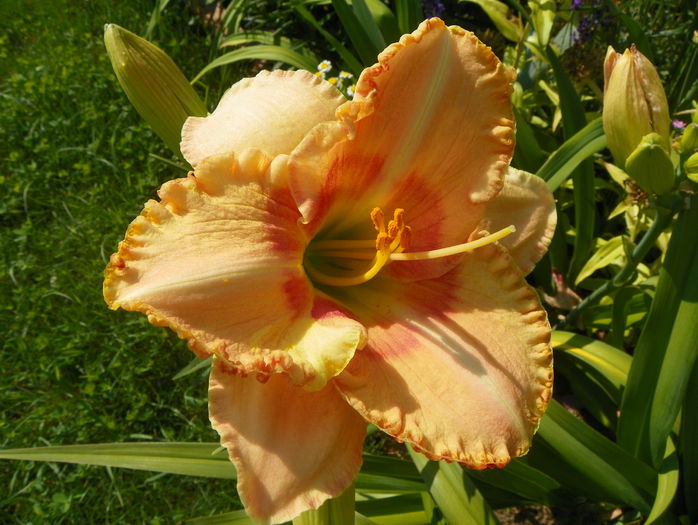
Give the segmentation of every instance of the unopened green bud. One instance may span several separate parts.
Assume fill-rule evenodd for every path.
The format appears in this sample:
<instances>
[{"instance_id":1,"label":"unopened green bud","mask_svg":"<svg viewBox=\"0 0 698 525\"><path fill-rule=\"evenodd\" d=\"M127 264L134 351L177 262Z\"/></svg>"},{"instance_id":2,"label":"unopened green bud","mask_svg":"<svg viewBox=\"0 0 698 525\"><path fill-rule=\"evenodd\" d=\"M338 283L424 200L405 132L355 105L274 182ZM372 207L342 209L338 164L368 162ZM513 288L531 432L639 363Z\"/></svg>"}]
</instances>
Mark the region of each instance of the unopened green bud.
<instances>
[{"instance_id":1,"label":"unopened green bud","mask_svg":"<svg viewBox=\"0 0 698 525\"><path fill-rule=\"evenodd\" d=\"M118 80L127 96L138 112L170 149L180 155L179 145L182 125L188 116L207 116L206 107L178 67L166 53L148 41L114 24L106 24L104 37L107 51Z\"/></svg>"},{"instance_id":2,"label":"unopened green bud","mask_svg":"<svg viewBox=\"0 0 698 525\"><path fill-rule=\"evenodd\" d=\"M643 137L636 149L628 156L625 167L628 174L643 190L651 194L661 195L673 189L675 182L675 177L673 164L667 152L663 146L663 138L656 133L651 133Z\"/></svg>"},{"instance_id":3,"label":"unopened green bud","mask_svg":"<svg viewBox=\"0 0 698 525\"><path fill-rule=\"evenodd\" d=\"M635 149L646 134L653 133L658 134L661 146L668 152L670 145L670 119L667 100L660 78L650 61L633 46L621 55L609 46L604 63L604 90L603 125L609 147L617 164L623 167L627 158Z\"/></svg>"},{"instance_id":4,"label":"unopened green bud","mask_svg":"<svg viewBox=\"0 0 698 525\"><path fill-rule=\"evenodd\" d=\"M698 124L691 122L685 129L681 138L680 145L682 152L690 152L698 148Z\"/></svg>"},{"instance_id":5,"label":"unopened green bud","mask_svg":"<svg viewBox=\"0 0 698 525\"><path fill-rule=\"evenodd\" d=\"M690 156L687 160L684 165L686 172L688 178L694 182L698 183L698 151Z\"/></svg>"}]
</instances>

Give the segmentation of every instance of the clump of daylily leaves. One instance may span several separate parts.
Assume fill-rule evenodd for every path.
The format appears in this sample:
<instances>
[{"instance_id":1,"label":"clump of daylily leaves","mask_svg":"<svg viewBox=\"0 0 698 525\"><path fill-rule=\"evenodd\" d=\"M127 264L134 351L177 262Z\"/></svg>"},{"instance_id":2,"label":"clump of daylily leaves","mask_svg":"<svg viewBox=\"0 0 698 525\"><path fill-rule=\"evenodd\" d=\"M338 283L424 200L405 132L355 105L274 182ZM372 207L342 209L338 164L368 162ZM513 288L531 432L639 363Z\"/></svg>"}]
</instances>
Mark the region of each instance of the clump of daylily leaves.
<instances>
[{"instance_id":1,"label":"clump of daylily leaves","mask_svg":"<svg viewBox=\"0 0 698 525\"><path fill-rule=\"evenodd\" d=\"M367 422L431 458L458 462L475 469L501 467L526 452L552 394L552 359L549 322L538 298L523 278L544 254L556 226L553 197L541 179L508 166L514 149L514 124L510 99L515 74L471 33L432 18L385 49L357 80L353 100L347 100L329 81L306 71L266 71L232 85L209 116L203 113L194 92L165 54L114 25L106 30L111 57L138 56L142 66L132 71L118 59L113 61L121 81L136 107L171 115L181 129L181 153L193 168L187 177L166 182L130 226L105 272L104 295L109 307L143 312L153 324L170 327L202 358L213 356L209 393L210 418L238 471L238 491L250 517L279 524L342 493L358 474ZM171 107L160 107L151 83L166 72Z\"/></svg>"}]
</instances>

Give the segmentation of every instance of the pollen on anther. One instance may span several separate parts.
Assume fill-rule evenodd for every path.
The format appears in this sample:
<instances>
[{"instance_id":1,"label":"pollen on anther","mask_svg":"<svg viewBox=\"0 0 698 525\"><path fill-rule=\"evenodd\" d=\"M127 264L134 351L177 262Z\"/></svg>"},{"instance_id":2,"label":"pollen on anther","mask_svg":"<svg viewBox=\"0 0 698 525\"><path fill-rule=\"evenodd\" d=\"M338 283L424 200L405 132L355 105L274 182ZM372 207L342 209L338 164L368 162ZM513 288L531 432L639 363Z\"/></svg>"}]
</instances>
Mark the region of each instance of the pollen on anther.
<instances>
[{"instance_id":1,"label":"pollen on anther","mask_svg":"<svg viewBox=\"0 0 698 525\"><path fill-rule=\"evenodd\" d=\"M377 232L385 232L385 227L384 214L380 208L376 207L370 212L370 217L375 228Z\"/></svg>"}]
</instances>

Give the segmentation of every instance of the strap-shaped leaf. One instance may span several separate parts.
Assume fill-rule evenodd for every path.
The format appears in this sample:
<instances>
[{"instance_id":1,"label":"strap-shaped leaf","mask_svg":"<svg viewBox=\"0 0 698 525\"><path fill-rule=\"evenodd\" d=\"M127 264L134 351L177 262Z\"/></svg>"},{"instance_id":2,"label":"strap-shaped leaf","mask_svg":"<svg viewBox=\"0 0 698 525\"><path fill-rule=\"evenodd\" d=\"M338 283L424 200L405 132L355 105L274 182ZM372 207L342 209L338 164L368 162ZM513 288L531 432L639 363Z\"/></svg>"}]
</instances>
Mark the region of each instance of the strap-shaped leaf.
<instances>
[{"instance_id":1,"label":"strap-shaped leaf","mask_svg":"<svg viewBox=\"0 0 698 525\"><path fill-rule=\"evenodd\" d=\"M633 359L624 352L601 341L570 332L555 330L552 334L551 344L557 353L563 353L580 362L589 370L595 372L598 378L603 381L616 400L620 402L620 395L627 380L628 373Z\"/></svg>"},{"instance_id":2,"label":"strap-shaped leaf","mask_svg":"<svg viewBox=\"0 0 698 525\"><path fill-rule=\"evenodd\" d=\"M238 510L210 516L205 516L193 518L185 521L185 525L257 525L247 514L244 510Z\"/></svg>"},{"instance_id":3,"label":"strap-shaped leaf","mask_svg":"<svg viewBox=\"0 0 698 525\"><path fill-rule=\"evenodd\" d=\"M481 471L469 470L468 475L475 483L490 504L495 508L516 505L528 505L535 504L552 505L564 503L560 483L545 473L528 465L524 458L516 458L506 467L499 469L489 469Z\"/></svg>"},{"instance_id":4,"label":"strap-shaped leaf","mask_svg":"<svg viewBox=\"0 0 698 525\"><path fill-rule=\"evenodd\" d=\"M626 328L630 302L637 295L646 293L640 286L629 286L620 289L613 297L612 318L611 331L605 339L610 345L619 347L623 345L624 333Z\"/></svg>"},{"instance_id":5,"label":"strap-shaped leaf","mask_svg":"<svg viewBox=\"0 0 698 525\"><path fill-rule=\"evenodd\" d=\"M136 443L124 443L72 445L13 449L0 450L0 459L60 462L106 466L195 476L232 479L236 478L236 472L225 451L216 443L184 443L138 442ZM356 478L356 489L366 492L387 493L395 494L424 492L426 488L419 474L410 462L394 458L366 455L362 470Z\"/></svg>"},{"instance_id":6,"label":"strap-shaped leaf","mask_svg":"<svg viewBox=\"0 0 698 525\"><path fill-rule=\"evenodd\" d=\"M698 350L698 332L695 328L698 310L698 197L692 196L687 209L681 213L675 225L663 265L660 271L655 295L641 335L634 353L633 361L624 393L618 427L618 441L621 446L637 457L658 467L661 461L667 436L675 421Z\"/></svg>"},{"instance_id":7,"label":"strap-shaped leaf","mask_svg":"<svg viewBox=\"0 0 698 525\"><path fill-rule=\"evenodd\" d=\"M596 217L595 202L594 177L593 165L590 159L585 159L572 171L575 225L574 249L568 272L568 280L572 280L583 266L589 255L593 246L594 234L594 226ZM564 135L566 140L571 138L587 125L585 113L579 96L572 82L562 67L555 52L548 45L547 52L547 58L553 69L559 92Z\"/></svg>"},{"instance_id":8,"label":"strap-shaped leaf","mask_svg":"<svg viewBox=\"0 0 698 525\"><path fill-rule=\"evenodd\" d=\"M562 144L548 159L542 167L537 171L537 175L545 180L548 187L551 191L555 191L571 174L582 161L605 148L607 144L601 119L599 118L592 121Z\"/></svg>"},{"instance_id":9,"label":"strap-shaped leaf","mask_svg":"<svg viewBox=\"0 0 698 525\"><path fill-rule=\"evenodd\" d=\"M311 55L303 55L293 50L281 46L261 44L235 50L225 54L213 60L196 75L192 82L195 82L208 72L215 68L245 60L268 60L285 63L294 67L314 72L319 61L317 58Z\"/></svg>"},{"instance_id":10,"label":"strap-shaped leaf","mask_svg":"<svg viewBox=\"0 0 698 525\"><path fill-rule=\"evenodd\" d=\"M365 0L352 0L352 9L358 21L361 25L366 33L376 51L376 55L386 47L386 43L379 27L372 13L367 5Z\"/></svg>"},{"instance_id":11,"label":"strap-shaped leaf","mask_svg":"<svg viewBox=\"0 0 698 525\"><path fill-rule=\"evenodd\" d=\"M173 381L174 380L180 379L200 370L209 369L211 365L212 358L202 359L195 357L173 377Z\"/></svg>"},{"instance_id":12,"label":"strap-shaped leaf","mask_svg":"<svg viewBox=\"0 0 698 525\"><path fill-rule=\"evenodd\" d=\"M226 451L214 443L121 443L56 446L0 450L0 458L7 459L57 462L96 465L206 477L233 479L237 476L235 470L229 459Z\"/></svg>"},{"instance_id":13,"label":"strap-shaped leaf","mask_svg":"<svg viewBox=\"0 0 698 525\"><path fill-rule=\"evenodd\" d=\"M549 406L541 424L528 457L529 463L559 481L564 488L597 501L603 501L633 506L646 514L650 508L649 504L656 489L657 476L655 471L629 454L592 428L575 417L557 402L553 400Z\"/></svg>"},{"instance_id":14,"label":"strap-shaped leaf","mask_svg":"<svg viewBox=\"0 0 698 525\"><path fill-rule=\"evenodd\" d=\"M653 462L657 465L661 456L662 440L666 441L672 429L685 395L690 376L698 357L698 249L696 249L685 286L681 293L681 299L667 347L666 355L662 361L650 411L648 431Z\"/></svg>"},{"instance_id":15,"label":"strap-shaped leaf","mask_svg":"<svg viewBox=\"0 0 698 525\"><path fill-rule=\"evenodd\" d=\"M387 44L398 41L402 33L399 30L396 16L387 5L380 0L365 0L368 8L371 14L379 28L385 42Z\"/></svg>"},{"instance_id":16,"label":"strap-shaped leaf","mask_svg":"<svg viewBox=\"0 0 698 525\"><path fill-rule=\"evenodd\" d=\"M272 45L277 45L289 49L294 49L304 45L300 42L295 42L288 38L280 36L278 33L258 30L259 31L243 31L226 37L218 47L230 47L239 45L252 43Z\"/></svg>"},{"instance_id":17,"label":"strap-shaped leaf","mask_svg":"<svg viewBox=\"0 0 698 525\"><path fill-rule=\"evenodd\" d=\"M677 517L671 514L671 505L676 495L678 489L680 476L679 469L679 462L677 452L671 438L667 438L666 448L663 460L659 470L656 496L649 514L644 525L658 525L666 523L678 523Z\"/></svg>"},{"instance_id":18,"label":"strap-shaped leaf","mask_svg":"<svg viewBox=\"0 0 698 525\"><path fill-rule=\"evenodd\" d=\"M299 15L303 19L307 22L324 37L331 46L339 55L346 65L354 75L358 77L362 70L362 66L358 59L332 35L327 31L321 25L308 9L304 7L301 3L294 3L293 8Z\"/></svg>"},{"instance_id":19,"label":"strap-shaped leaf","mask_svg":"<svg viewBox=\"0 0 698 525\"><path fill-rule=\"evenodd\" d=\"M488 503L479 491L464 469L458 463L435 462L416 452L412 448L408 447L409 452L415 465L420 472L429 491L441 512L448 522L455 523L486 525L494 525L499 523L492 512Z\"/></svg>"},{"instance_id":20,"label":"strap-shaped leaf","mask_svg":"<svg viewBox=\"0 0 698 525\"><path fill-rule=\"evenodd\" d=\"M698 361L694 366L689 382L683 404L680 435L681 469L683 484L684 499L690 523L698 523L698 498L694 498L698 491L698 412L695 408L695 401L698 397Z\"/></svg>"},{"instance_id":21,"label":"strap-shaped leaf","mask_svg":"<svg viewBox=\"0 0 698 525\"><path fill-rule=\"evenodd\" d=\"M371 34L369 29L365 28L359 20L355 11L351 8L346 0L332 0L332 4L343 26L362 62L366 66L370 65L376 62L378 53L386 46L381 46L371 39ZM371 18L374 26L376 22Z\"/></svg>"},{"instance_id":22,"label":"strap-shaped leaf","mask_svg":"<svg viewBox=\"0 0 698 525\"><path fill-rule=\"evenodd\" d=\"M617 236L605 241L601 241L598 249L594 252L581 269L575 280L575 284L578 284L598 270L606 267L612 264L618 264L620 267L626 260L626 251L624 247L624 240L623 236Z\"/></svg>"},{"instance_id":23,"label":"strap-shaped leaf","mask_svg":"<svg viewBox=\"0 0 698 525\"><path fill-rule=\"evenodd\" d=\"M334 523L345 523L349 524L354 521L355 509L355 487L352 482L340 495L325 500L319 507L306 510L292 520L292 525L322 525Z\"/></svg>"},{"instance_id":24,"label":"strap-shaped leaf","mask_svg":"<svg viewBox=\"0 0 698 525\"><path fill-rule=\"evenodd\" d=\"M618 402L614 400L603 381L599 381L597 376L582 363L563 353L557 353L555 357L555 372L564 376L571 388L572 392L586 410L595 419L608 429L614 431L617 425Z\"/></svg>"},{"instance_id":25,"label":"strap-shaped leaf","mask_svg":"<svg viewBox=\"0 0 698 525\"><path fill-rule=\"evenodd\" d=\"M386 523L393 523L397 525L404 523L415 522L415 517L422 520L415 523L426 523L427 521L420 494L408 494L381 498L375 498L356 501L356 509L358 513L370 519L375 523L385 524Z\"/></svg>"},{"instance_id":26,"label":"strap-shaped leaf","mask_svg":"<svg viewBox=\"0 0 698 525\"><path fill-rule=\"evenodd\" d=\"M409 33L415 30L424 17L420 0L395 0L395 8L399 31L403 34Z\"/></svg>"}]
</instances>

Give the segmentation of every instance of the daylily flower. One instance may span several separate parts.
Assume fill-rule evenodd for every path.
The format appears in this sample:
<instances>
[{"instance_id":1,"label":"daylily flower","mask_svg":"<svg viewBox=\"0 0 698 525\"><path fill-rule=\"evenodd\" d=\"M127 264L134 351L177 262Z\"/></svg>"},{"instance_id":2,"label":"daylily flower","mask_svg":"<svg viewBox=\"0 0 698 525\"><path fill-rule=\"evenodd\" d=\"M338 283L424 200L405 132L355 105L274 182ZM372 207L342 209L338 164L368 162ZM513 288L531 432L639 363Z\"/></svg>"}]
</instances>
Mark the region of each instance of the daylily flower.
<instances>
[{"instance_id":1,"label":"daylily flower","mask_svg":"<svg viewBox=\"0 0 698 525\"><path fill-rule=\"evenodd\" d=\"M523 277L543 254L554 230L555 210L551 194L537 177L508 168L514 145L514 124L509 98L514 75L472 34L433 18L380 53L377 64L364 70L356 85L355 100L346 102L332 86L307 72L265 72L232 86L208 118L190 118L183 128L182 153L195 169L187 178L167 182L132 223L107 268L103 294L111 307L144 312L153 324L171 327L201 357L214 355L210 381L210 418L237 469L239 494L250 516L264 522L283 522L343 491L358 473L367 420L434 459L457 461L473 468L500 467L526 451L551 395L552 377L549 323L537 297Z\"/></svg>"}]
</instances>

